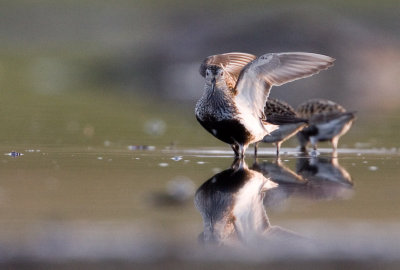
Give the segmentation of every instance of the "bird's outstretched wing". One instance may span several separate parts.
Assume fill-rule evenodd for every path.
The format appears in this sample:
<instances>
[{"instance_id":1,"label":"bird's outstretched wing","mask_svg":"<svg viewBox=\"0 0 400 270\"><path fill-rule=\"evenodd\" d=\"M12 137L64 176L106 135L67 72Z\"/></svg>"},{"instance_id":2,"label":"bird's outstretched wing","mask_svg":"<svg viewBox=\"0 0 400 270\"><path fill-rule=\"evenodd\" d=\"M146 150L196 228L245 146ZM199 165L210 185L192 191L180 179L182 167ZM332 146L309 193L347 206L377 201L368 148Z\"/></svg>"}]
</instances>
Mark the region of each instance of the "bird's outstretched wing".
<instances>
[{"instance_id":1,"label":"bird's outstretched wing","mask_svg":"<svg viewBox=\"0 0 400 270\"><path fill-rule=\"evenodd\" d=\"M259 117L263 118L264 107L269 95L270 88L275 85L279 86L285 83L306 77L308 77L332 66L335 59L328 56L318 54L297 52L292 52L288 53L271 53L261 56L244 67L240 74L235 87L237 105L245 109L256 110Z\"/></svg>"},{"instance_id":2,"label":"bird's outstretched wing","mask_svg":"<svg viewBox=\"0 0 400 270\"><path fill-rule=\"evenodd\" d=\"M211 66L217 66L222 68L229 74L228 79L236 84L236 82L242 69L245 66L256 58L256 56L251 54L236 52L214 55L207 57L202 63L199 70L200 74L204 77L206 76L206 69Z\"/></svg>"}]
</instances>

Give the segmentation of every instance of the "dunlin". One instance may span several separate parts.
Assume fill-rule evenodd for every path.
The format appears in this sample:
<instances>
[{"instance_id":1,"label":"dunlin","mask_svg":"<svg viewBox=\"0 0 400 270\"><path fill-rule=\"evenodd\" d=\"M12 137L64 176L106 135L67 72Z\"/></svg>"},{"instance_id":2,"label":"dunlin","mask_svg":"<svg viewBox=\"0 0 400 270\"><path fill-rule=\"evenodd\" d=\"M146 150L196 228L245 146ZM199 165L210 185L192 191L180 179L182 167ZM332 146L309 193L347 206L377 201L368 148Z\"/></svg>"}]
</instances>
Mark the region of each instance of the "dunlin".
<instances>
[{"instance_id":1,"label":"dunlin","mask_svg":"<svg viewBox=\"0 0 400 270\"><path fill-rule=\"evenodd\" d=\"M305 152L307 144L310 142L313 148L314 153L316 153L318 142L331 141L333 150L332 155L336 157L339 138L349 130L355 118L355 112L347 112L345 108L338 104L332 101L324 99L312 99L302 104L297 108L297 112L300 117L305 118L309 120L309 126L300 131L297 135L300 145L302 151Z\"/></svg>"},{"instance_id":2,"label":"dunlin","mask_svg":"<svg viewBox=\"0 0 400 270\"><path fill-rule=\"evenodd\" d=\"M294 109L287 103L277 99L269 98L265 105L264 112L268 123L279 125L278 129L275 130L265 136L260 142L270 143L274 143L276 146L276 155L279 156L281 144L296 134L300 130L304 128L307 124L308 120L303 118L299 118L296 113ZM255 156L257 156L257 150L259 142L255 143Z\"/></svg>"},{"instance_id":3,"label":"dunlin","mask_svg":"<svg viewBox=\"0 0 400 270\"><path fill-rule=\"evenodd\" d=\"M206 57L201 65L200 72L206 81L203 95L197 103L195 110L196 118L205 129L220 140L231 145L236 157L243 158L245 151L249 144L260 141L268 134L279 127L274 124L270 124L264 113L264 108L272 86L278 86L291 81L310 76L333 65L334 59L328 56L310 53L295 52L285 53L270 53L257 57L251 54L234 52Z\"/></svg>"}]
</instances>

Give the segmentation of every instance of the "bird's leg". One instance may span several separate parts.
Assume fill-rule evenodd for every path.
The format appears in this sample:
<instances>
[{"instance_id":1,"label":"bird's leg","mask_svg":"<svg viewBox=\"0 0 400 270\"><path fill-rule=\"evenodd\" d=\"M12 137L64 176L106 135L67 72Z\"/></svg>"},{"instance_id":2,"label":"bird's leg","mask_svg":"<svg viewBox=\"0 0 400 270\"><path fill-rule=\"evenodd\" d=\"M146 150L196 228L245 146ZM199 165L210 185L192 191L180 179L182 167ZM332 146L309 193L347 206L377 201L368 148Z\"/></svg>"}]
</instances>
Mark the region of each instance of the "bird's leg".
<instances>
[{"instance_id":1,"label":"bird's leg","mask_svg":"<svg viewBox=\"0 0 400 270\"><path fill-rule=\"evenodd\" d=\"M317 139L314 138L316 137L310 137L310 142L314 151L317 151Z\"/></svg>"},{"instance_id":2,"label":"bird's leg","mask_svg":"<svg viewBox=\"0 0 400 270\"><path fill-rule=\"evenodd\" d=\"M235 157L238 157L242 159L244 158L244 153L247 147L247 144L246 146L242 144L237 142L237 141L233 139L235 138L232 138L233 142L235 143L231 145L231 146L235 153Z\"/></svg>"},{"instance_id":3,"label":"bird's leg","mask_svg":"<svg viewBox=\"0 0 400 270\"><path fill-rule=\"evenodd\" d=\"M309 138L305 138L307 137L301 132L298 132L300 133L296 133L298 134L296 135L300 144L300 152L307 153L307 145L309 142Z\"/></svg>"},{"instance_id":4,"label":"bird's leg","mask_svg":"<svg viewBox=\"0 0 400 270\"><path fill-rule=\"evenodd\" d=\"M238 147L239 148L237 143L235 141L235 143L230 145L234 152L235 156L235 158L238 158L239 156L239 151Z\"/></svg>"},{"instance_id":5,"label":"bird's leg","mask_svg":"<svg viewBox=\"0 0 400 270\"><path fill-rule=\"evenodd\" d=\"M317 140L313 137L311 137L310 141L313 148L313 152L312 150L311 155L315 157L319 155L319 152L317 150L317 144L318 140Z\"/></svg>"},{"instance_id":6,"label":"bird's leg","mask_svg":"<svg viewBox=\"0 0 400 270\"><path fill-rule=\"evenodd\" d=\"M276 142L276 149L277 147L276 156L279 157L280 155L280 149L282 142Z\"/></svg>"},{"instance_id":7,"label":"bird's leg","mask_svg":"<svg viewBox=\"0 0 400 270\"><path fill-rule=\"evenodd\" d=\"M244 158L244 154L247 148L248 147L242 144L238 144L239 148L239 156L242 160Z\"/></svg>"},{"instance_id":8,"label":"bird's leg","mask_svg":"<svg viewBox=\"0 0 400 270\"><path fill-rule=\"evenodd\" d=\"M282 167L282 163L280 158L278 155L275 160L275 164L281 167Z\"/></svg>"},{"instance_id":9,"label":"bird's leg","mask_svg":"<svg viewBox=\"0 0 400 270\"><path fill-rule=\"evenodd\" d=\"M243 145L239 144L238 147L239 145L239 151L238 149L239 154L239 158L243 159L244 157L244 152Z\"/></svg>"},{"instance_id":10,"label":"bird's leg","mask_svg":"<svg viewBox=\"0 0 400 270\"><path fill-rule=\"evenodd\" d=\"M232 166L232 170L233 168L235 172L236 171L244 168L244 160L239 158L235 158L233 162L231 168Z\"/></svg>"},{"instance_id":11,"label":"bird's leg","mask_svg":"<svg viewBox=\"0 0 400 270\"><path fill-rule=\"evenodd\" d=\"M337 137L333 137L331 141L333 150L332 155L333 157L337 157L337 148L338 144L339 136L335 136Z\"/></svg>"},{"instance_id":12,"label":"bird's leg","mask_svg":"<svg viewBox=\"0 0 400 270\"><path fill-rule=\"evenodd\" d=\"M307 153L307 149L306 146L303 145L299 147L301 148L299 149L300 151L301 152L305 154Z\"/></svg>"},{"instance_id":13,"label":"bird's leg","mask_svg":"<svg viewBox=\"0 0 400 270\"><path fill-rule=\"evenodd\" d=\"M257 153L258 147L259 142L256 142L254 146L254 156L257 157Z\"/></svg>"}]
</instances>

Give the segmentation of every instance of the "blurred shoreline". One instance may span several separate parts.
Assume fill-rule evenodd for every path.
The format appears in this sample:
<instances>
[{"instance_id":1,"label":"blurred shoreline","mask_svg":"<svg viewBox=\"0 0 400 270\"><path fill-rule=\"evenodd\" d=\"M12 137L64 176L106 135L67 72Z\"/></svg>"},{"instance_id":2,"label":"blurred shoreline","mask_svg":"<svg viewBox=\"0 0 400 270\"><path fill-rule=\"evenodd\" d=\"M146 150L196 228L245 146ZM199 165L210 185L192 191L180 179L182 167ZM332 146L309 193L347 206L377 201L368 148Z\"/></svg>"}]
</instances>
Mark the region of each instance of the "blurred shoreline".
<instances>
[{"instance_id":1,"label":"blurred shoreline","mask_svg":"<svg viewBox=\"0 0 400 270\"><path fill-rule=\"evenodd\" d=\"M10 64L19 58L25 59L25 63L21 63L20 77L29 77L30 68L39 82L39 87L46 88L48 92L57 91L66 83L106 85L113 91L143 93L159 100L169 100L176 104L183 103L192 104L202 93L202 79L198 72L199 63L208 55L230 51L242 51L257 54L284 51L305 51L327 54L337 59L334 67L311 78L282 86L278 91L272 91L272 96L284 99L295 106L309 98L321 97L332 99L350 109L360 111L393 111L400 106L400 93L397 88L400 83L400 68L397 64L400 60L400 45L398 15L395 11L397 1L387 1L383 3L350 1L335 1L335 5L325 1L307 1L299 5L289 1L281 3L274 1L246 4L239 1L229 5L225 1L205 2L203 6L191 1L183 5L178 2L165 3L138 1L117 1L114 5L103 1L97 2L83 1L79 6L63 1L55 2L43 1L37 3L7 1L2 3L0 14L0 35L2 42L0 46L0 73L7 74ZM59 88L52 85L54 81L58 83Z\"/></svg>"}]
</instances>

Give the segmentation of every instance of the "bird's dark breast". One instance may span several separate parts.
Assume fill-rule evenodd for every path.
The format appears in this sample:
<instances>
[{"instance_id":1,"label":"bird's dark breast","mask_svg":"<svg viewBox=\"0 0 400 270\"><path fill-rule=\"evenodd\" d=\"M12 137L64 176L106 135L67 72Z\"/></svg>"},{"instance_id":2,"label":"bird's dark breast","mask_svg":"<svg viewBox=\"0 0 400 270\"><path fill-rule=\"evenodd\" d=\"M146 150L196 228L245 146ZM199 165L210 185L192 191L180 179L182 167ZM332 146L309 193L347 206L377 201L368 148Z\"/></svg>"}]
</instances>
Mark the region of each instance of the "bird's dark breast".
<instances>
[{"instance_id":1,"label":"bird's dark breast","mask_svg":"<svg viewBox=\"0 0 400 270\"><path fill-rule=\"evenodd\" d=\"M216 121L211 119L207 119L201 120L197 117L197 119L202 126L209 132L217 138L225 143L232 144L236 142L242 144L246 144L254 138L247 129L237 120L232 119Z\"/></svg>"},{"instance_id":2,"label":"bird's dark breast","mask_svg":"<svg viewBox=\"0 0 400 270\"><path fill-rule=\"evenodd\" d=\"M308 140L310 140L310 137L319 135L319 130L315 125L311 125L307 127L300 131L307 139ZM322 142L324 141L328 141L332 139L330 138L319 138L318 141Z\"/></svg>"},{"instance_id":3,"label":"bird's dark breast","mask_svg":"<svg viewBox=\"0 0 400 270\"><path fill-rule=\"evenodd\" d=\"M307 127L300 131L303 134L308 138L312 136L314 136L318 135L319 132L317 127L315 125L311 125Z\"/></svg>"}]
</instances>

